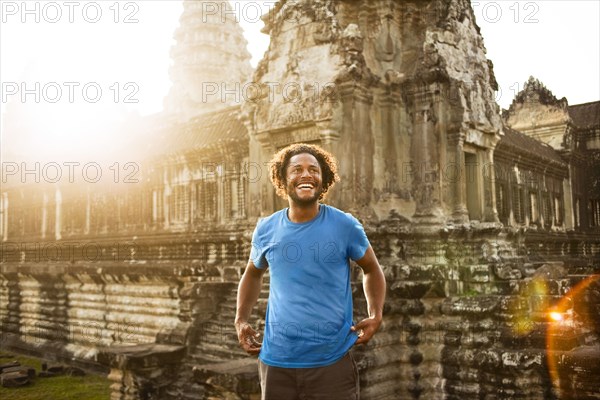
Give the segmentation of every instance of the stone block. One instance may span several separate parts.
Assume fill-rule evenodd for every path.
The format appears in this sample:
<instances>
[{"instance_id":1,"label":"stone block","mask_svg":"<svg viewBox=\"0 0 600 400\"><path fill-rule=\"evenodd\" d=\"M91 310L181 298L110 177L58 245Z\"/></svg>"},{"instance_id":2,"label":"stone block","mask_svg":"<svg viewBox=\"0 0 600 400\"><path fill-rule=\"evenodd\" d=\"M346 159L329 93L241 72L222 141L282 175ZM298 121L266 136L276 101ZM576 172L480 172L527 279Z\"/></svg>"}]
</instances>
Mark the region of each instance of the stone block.
<instances>
[{"instance_id":1,"label":"stone block","mask_svg":"<svg viewBox=\"0 0 600 400\"><path fill-rule=\"evenodd\" d=\"M498 308L500 302L500 298L496 296L476 296L472 297L467 297L453 298L445 300L442 305L441 310L443 314L461 316L475 316L483 318L492 315L494 311Z\"/></svg>"},{"instance_id":2,"label":"stone block","mask_svg":"<svg viewBox=\"0 0 600 400\"><path fill-rule=\"evenodd\" d=\"M36 374L36 372L35 368L26 366L17 366L15 367L7 368L2 371L2 373L7 373L18 372L29 377L31 379L35 378Z\"/></svg>"},{"instance_id":3,"label":"stone block","mask_svg":"<svg viewBox=\"0 0 600 400\"><path fill-rule=\"evenodd\" d=\"M11 387L18 387L27 385L30 383L30 379L28 375L27 371L16 371L14 372L4 372L0 374L0 384L4 387L10 388Z\"/></svg>"},{"instance_id":4,"label":"stone block","mask_svg":"<svg viewBox=\"0 0 600 400\"><path fill-rule=\"evenodd\" d=\"M536 352L534 351L516 350L518 351L509 351L502 353L501 357L503 366L509 368L516 368L520 370L532 368L537 368L543 365L543 351Z\"/></svg>"},{"instance_id":5,"label":"stone block","mask_svg":"<svg viewBox=\"0 0 600 400\"><path fill-rule=\"evenodd\" d=\"M529 308L529 304L526 298L519 296L511 295L513 296L501 296L499 304L499 309L501 312L516 313L521 312Z\"/></svg>"},{"instance_id":6,"label":"stone block","mask_svg":"<svg viewBox=\"0 0 600 400\"><path fill-rule=\"evenodd\" d=\"M400 281L392 283L390 290L397 296L401 298L405 298L414 299L421 298L427 294L431 290L434 283L431 281Z\"/></svg>"},{"instance_id":7,"label":"stone block","mask_svg":"<svg viewBox=\"0 0 600 400\"><path fill-rule=\"evenodd\" d=\"M193 377L194 381L200 384L210 386L221 391L229 392L241 395L256 393L259 391L258 374L258 369L256 359L252 358L244 358L242 359L219 363L196 366L193 369Z\"/></svg>"},{"instance_id":8,"label":"stone block","mask_svg":"<svg viewBox=\"0 0 600 400\"><path fill-rule=\"evenodd\" d=\"M1 374L4 370L5 369L10 368L17 367L21 365L19 361L14 360L7 363L1 364L0 365L0 372Z\"/></svg>"},{"instance_id":9,"label":"stone block","mask_svg":"<svg viewBox=\"0 0 600 400\"><path fill-rule=\"evenodd\" d=\"M425 311L425 307L421 301L414 299L391 299L387 302L389 305L389 314L398 314L412 316L416 316L423 315Z\"/></svg>"}]
</instances>

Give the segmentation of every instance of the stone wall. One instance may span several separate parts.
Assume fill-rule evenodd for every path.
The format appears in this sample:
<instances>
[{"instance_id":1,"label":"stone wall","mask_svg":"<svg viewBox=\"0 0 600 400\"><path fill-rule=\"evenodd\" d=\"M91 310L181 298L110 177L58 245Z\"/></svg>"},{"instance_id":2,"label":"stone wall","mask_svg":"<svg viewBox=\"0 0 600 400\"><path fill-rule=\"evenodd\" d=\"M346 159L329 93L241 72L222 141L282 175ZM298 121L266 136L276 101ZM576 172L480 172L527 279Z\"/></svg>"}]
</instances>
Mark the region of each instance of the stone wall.
<instances>
[{"instance_id":1,"label":"stone wall","mask_svg":"<svg viewBox=\"0 0 600 400\"><path fill-rule=\"evenodd\" d=\"M38 254L51 247L66 246L58 242L38 243L38 249L31 247L27 253L14 252L15 243L3 243L0 294L3 347L9 347L35 353L94 363L98 351L107 346L153 343L158 341L184 343L186 335L196 322L210 319L216 310L216 304L230 292L233 281L239 278L240 268L238 261L245 245L232 237L226 242L199 240L174 235L167 240L153 237L134 240L127 238L113 238L90 241L103 257L97 257L92 261L81 258L81 254L74 252L67 258L50 260ZM118 257L119 243L128 243L128 255Z\"/></svg>"},{"instance_id":2,"label":"stone wall","mask_svg":"<svg viewBox=\"0 0 600 400\"><path fill-rule=\"evenodd\" d=\"M595 357L590 359L598 345L598 296L592 291L583 293L581 299L563 304L571 287L600 273L600 237L586 234L511 231L492 224L470 224L439 231L436 235L415 233L406 222L399 218L365 226L387 276L389 292L381 330L368 346L355 349L361 373L363 399L460 398L507 398L546 399L559 394L552 381L573 393L591 389ZM208 238L194 240L182 236L167 242L147 237L137 239L139 256L136 260L61 263L14 261L1 264L2 347L77 363L103 371L110 367L115 392L131 393L132 400L142 392L158 393L165 398L225 397L250 398L258 393L256 361L240 351L232 324L235 308L236 289L249 245L240 235L238 241L207 244ZM353 284L356 320L367 311L357 268ZM267 293L266 286L255 314L257 326L261 326ZM161 371L160 387L153 387L147 371ZM553 309L565 319L558 326L548 318ZM168 372L152 359L174 365Z\"/></svg>"},{"instance_id":3,"label":"stone wall","mask_svg":"<svg viewBox=\"0 0 600 400\"><path fill-rule=\"evenodd\" d=\"M591 355L599 349L597 322L599 318L597 294L591 290L575 299L571 289L583 280L596 282L600 281L600 238L596 236L539 235L473 226L451 232L440 232L439 237L418 237L394 233L388 235L370 234L390 284L383 327L367 348L359 349L364 399L452 398L456 399L509 398L543 399L554 398L586 398L597 370ZM577 376L579 383L575 392L567 377ZM560 313L561 322L552 320L549 313L554 310ZM570 396L557 386L569 383ZM566 361L580 353L585 354L567 366ZM581 310L582 304L593 297L588 308ZM358 313L362 312L358 295Z\"/></svg>"}]
</instances>

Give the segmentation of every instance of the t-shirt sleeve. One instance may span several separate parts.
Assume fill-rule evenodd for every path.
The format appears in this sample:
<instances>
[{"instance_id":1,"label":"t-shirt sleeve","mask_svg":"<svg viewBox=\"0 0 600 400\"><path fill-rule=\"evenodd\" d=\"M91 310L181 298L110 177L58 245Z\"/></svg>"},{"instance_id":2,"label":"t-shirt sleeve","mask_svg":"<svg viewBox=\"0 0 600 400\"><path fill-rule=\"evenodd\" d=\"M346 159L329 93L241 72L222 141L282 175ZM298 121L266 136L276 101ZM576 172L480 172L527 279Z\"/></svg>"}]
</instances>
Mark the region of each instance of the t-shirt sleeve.
<instances>
[{"instance_id":1,"label":"t-shirt sleeve","mask_svg":"<svg viewBox=\"0 0 600 400\"><path fill-rule=\"evenodd\" d=\"M258 223L253 233L251 245L250 261L252 261L255 266L260 269L265 268L268 264L266 260L266 255L268 248L262 242L260 238L261 237L260 233L262 224Z\"/></svg>"},{"instance_id":2,"label":"t-shirt sleeve","mask_svg":"<svg viewBox=\"0 0 600 400\"><path fill-rule=\"evenodd\" d=\"M351 225L349 230L348 245L348 254L351 259L355 261L361 259L365 254L370 244L367 237L362 225L355 217L351 216Z\"/></svg>"}]
</instances>

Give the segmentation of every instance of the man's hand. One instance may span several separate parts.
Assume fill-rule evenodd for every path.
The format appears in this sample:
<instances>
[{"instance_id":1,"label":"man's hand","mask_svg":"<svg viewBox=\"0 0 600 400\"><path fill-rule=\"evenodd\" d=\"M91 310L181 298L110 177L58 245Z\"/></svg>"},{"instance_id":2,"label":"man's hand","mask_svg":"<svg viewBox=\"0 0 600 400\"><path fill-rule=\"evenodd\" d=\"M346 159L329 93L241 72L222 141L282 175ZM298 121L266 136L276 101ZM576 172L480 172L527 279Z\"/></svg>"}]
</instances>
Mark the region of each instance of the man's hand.
<instances>
[{"instance_id":1,"label":"man's hand","mask_svg":"<svg viewBox=\"0 0 600 400\"><path fill-rule=\"evenodd\" d=\"M239 342L241 346L248 354L253 355L258 355L261 349L262 343L257 340L260 334L255 331L248 323L237 323L235 324Z\"/></svg>"},{"instance_id":2,"label":"man's hand","mask_svg":"<svg viewBox=\"0 0 600 400\"><path fill-rule=\"evenodd\" d=\"M251 260L248 264L243 275L238 288L236 315L234 322L240 345L248 354L255 355L259 353L262 345L257 339L259 336L247 322L250 318L252 310L258 299L261 291L262 277L266 268L260 269L256 268Z\"/></svg>"},{"instance_id":3,"label":"man's hand","mask_svg":"<svg viewBox=\"0 0 600 400\"><path fill-rule=\"evenodd\" d=\"M379 328L382 322L381 318L366 318L361 321L354 326L350 327L352 331L357 332L358 336L358 340L354 344L367 344Z\"/></svg>"}]
</instances>

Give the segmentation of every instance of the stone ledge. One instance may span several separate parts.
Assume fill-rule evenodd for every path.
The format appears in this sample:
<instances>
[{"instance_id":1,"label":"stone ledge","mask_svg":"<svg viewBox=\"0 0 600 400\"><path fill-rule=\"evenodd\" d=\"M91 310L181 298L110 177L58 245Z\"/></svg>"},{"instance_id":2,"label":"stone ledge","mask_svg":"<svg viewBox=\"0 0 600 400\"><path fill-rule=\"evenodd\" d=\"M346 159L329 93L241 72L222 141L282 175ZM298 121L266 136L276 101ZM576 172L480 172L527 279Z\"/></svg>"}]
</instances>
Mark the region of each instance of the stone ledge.
<instances>
[{"instance_id":1,"label":"stone ledge","mask_svg":"<svg viewBox=\"0 0 600 400\"><path fill-rule=\"evenodd\" d=\"M115 346L101 349L97 356L97 361L104 365L112 367L117 367L125 369L145 368L167 364L175 364L179 363L186 349L185 346L160 344L139 344L141 345L123 346Z\"/></svg>"},{"instance_id":2,"label":"stone ledge","mask_svg":"<svg viewBox=\"0 0 600 400\"><path fill-rule=\"evenodd\" d=\"M244 397L261 392L258 377L258 370L257 359L248 357L224 362L220 363L200 365L193 368L193 379L197 383L215 388L220 392L229 392Z\"/></svg>"}]
</instances>

